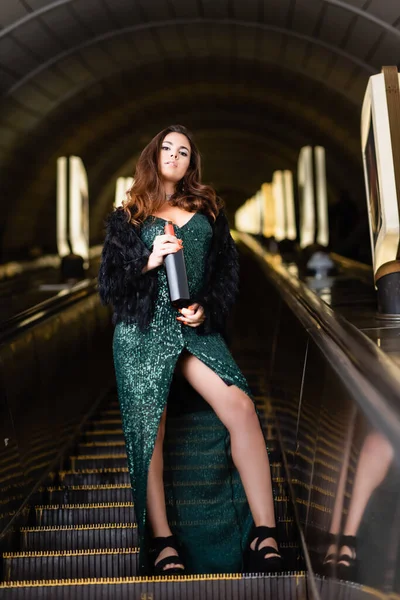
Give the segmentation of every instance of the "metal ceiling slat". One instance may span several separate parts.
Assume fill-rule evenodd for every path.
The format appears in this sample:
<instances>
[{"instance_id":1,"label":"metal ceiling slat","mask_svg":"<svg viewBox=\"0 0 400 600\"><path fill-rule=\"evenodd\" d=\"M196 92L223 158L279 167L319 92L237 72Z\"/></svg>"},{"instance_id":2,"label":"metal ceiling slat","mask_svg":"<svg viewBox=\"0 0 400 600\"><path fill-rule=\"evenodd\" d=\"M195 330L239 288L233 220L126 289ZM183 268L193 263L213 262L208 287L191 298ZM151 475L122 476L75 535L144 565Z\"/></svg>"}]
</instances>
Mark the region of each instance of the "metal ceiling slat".
<instances>
[{"instance_id":1,"label":"metal ceiling slat","mask_svg":"<svg viewBox=\"0 0 400 600\"><path fill-rule=\"evenodd\" d=\"M18 77L24 76L28 72L38 67L38 62L28 53L21 48L15 40L10 37L6 39L0 40L0 61L6 71Z\"/></svg>"},{"instance_id":2,"label":"metal ceiling slat","mask_svg":"<svg viewBox=\"0 0 400 600\"><path fill-rule=\"evenodd\" d=\"M58 10L40 17L39 21L41 25L47 32L60 46L64 51L68 51L73 44L83 43L85 39L84 31L80 25L73 17L66 7L68 6L63 6Z\"/></svg>"},{"instance_id":3,"label":"metal ceiling slat","mask_svg":"<svg viewBox=\"0 0 400 600\"><path fill-rule=\"evenodd\" d=\"M77 0L53 0L50 4L44 7L26 15L20 18L14 22L0 30L0 39L13 31L22 25L47 13L57 9L58 7L71 3Z\"/></svg>"},{"instance_id":4,"label":"metal ceiling slat","mask_svg":"<svg viewBox=\"0 0 400 600\"><path fill-rule=\"evenodd\" d=\"M79 23L82 28L86 30L86 34L88 38L99 36L99 31L95 27L96 22L90 14L90 23L88 23L88 20L83 17L83 15L78 12L77 6L69 5L67 9L71 14L74 19ZM117 60L103 48L103 52L106 54L108 59L115 65L119 64ZM105 18L106 32L108 29L109 23L107 20L107 14L106 10L104 14ZM85 5L85 10L90 13L89 7L86 0ZM100 6L104 6L103 2ZM96 6L99 6L98 1ZM100 33L104 33L104 31L100 32ZM90 67L86 63L86 66Z\"/></svg>"},{"instance_id":5,"label":"metal ceiling slat","mask_svg":"<svg viewBox=\"0 0 400 600\"><path fill-rule=\"evenodd\" d=\"M3 2L1 6L0 28L8 28L10 24L16 21L26 18L29 14L26 9L19 0L15 0L12 2Z\"/></svg>"},{"instance_id":6,"label":"metal ceiling slat","mask_svg":"<svg viewBox=\"0 0 400 600\"><path fill-rule=\"evenodd\" d=\"M196 0L198 13L199 17L204 17L204 13L205 15L203 0Z\"/></svg>"},{"instance_id":7,"label":"metal ceiling slat","mask_svg":"<svg viewBox=\"0 0 400 600\"><path fill-rule=\"evenodd\" d=\"M46 28L47 31L57 39L60 45L65 50L61 54L61 56L70 52L70 48L69 44L70 40L70 34L63 36L62 33L62 29L58 26L61 22L65 32L68 28L68 33L72 29L68 25L68 23L76 24L72 30L79 32L82 41L86 39L87 31L84 24L76 18L75 13L70 11L71 6L69 2L66 7L61 7L61 13L50 15L47 18L49 22L45 21L45 17L41 18L42 25ZM96 78L95 74L88 63L87 64L81 54L78 51L76 54L78 59L84 68L94 80Z\"/></svg>"},{"instance_id":8,"label":"metal ceiling slat","mask_svg":"<svg viewBox=\"0 0 400 600\"><path fill-rule=\"evenodd\" d=\"M31 46L29 46L25 33L17 30L15 31L9 36L20 48L22 50L30 56L33 56L38 63L39 64L44 60L44 56L37 53L37 51L33 51ZM56 64L52 68L53 72L58 76L65 79L71 83L71 80L63 73L58 68ZM36 31L32 37L35 39L39 37L41 43L43 43L43 36L38 36ZM34 26L36 22L31 22L24 27ZM37 22L36 26L40 24ZM53 48L53 54L55 51ZM17 36L21 35L21 37Z\"/></svg>"},{"instance_id":9,"label":"metal ceiling slat","mask_svg":"<svg viewBox=\"0 0 400 600\"><path fill-rule=\"evenodd\" d=\"M229 18L234 19L236 18L235 9L234 0L226 0L226 14L228 17Z\"/></svg>"},{"instance_id":10,"label":"metal ceiling slat","mask_svg":"<svg viewBox=\"0 0 400 600\"><path fill-rule=\"evenodd\" d=\"M93 26L93 22L94 21L90 20L90 24L85 20L74 6L70 4L65 8L70 14L73 20L75 20L85 32L85 38L96 37L99 33Z\"/></svg>"},{"instance_id":11,"label":"metal ceiling slat","mask_svg":"<svg viewBox=\"0 0 400 600\"><path fill-rule=\"evenodd\" d=\"M296 6L296 0L290 0L290 4L288 8L286 23L287 30L288 29L292 29L293 27L293 22Z\"/></svg>"},{"instance_id":12,"label":"metal ceiling slat","mask_svg":"<svg viewBox=\"0 0 400 600\"><path fill-rule=\"evenodd\" d=\"M252 2L243 2L243 0L230 0L230 9L228 6L227 15L229 10L231 11L230 18L235 18L241 20L246 20L264 22L264 4L263 0L255 0Z\"/></svg>"},{"instance_id":13,"label":"metal ceiling slat","mask_svg":"<svg viewBox=\"0 0 400 600\"><path fill-rule=\"evenodd\" d=\"M321 38L321 29L323 25L326 16L327 10L327 5L322 5L319 10L319 14L317 16L312 33L313 37L317 38ZM310 68L309 65L311 59L314 55L314 48L312 44L308 43L304 56L303 60L302 65L304 69ZM324 50L320 48L318 54L324 53Z\"/></svg>"},{"instance_id":14,"label":"metal ceiling slat","mask_svg":"<svg viewBox=\"0 0 400 600\"><path fill-rule=\"evenodd\" d=\"M13 96L9 96L7 99L7 104L3 108L3 117L6 117L7 121L9 120L13 123L13 116L15 117L15 121L22 125L23 119L23 115L32 117L30 123L36 122L42 118L43 118L43 112L36 109L30 105L23 104L20 100Z\"/></svg>"},{"instance_id":15,"label":"metal ceiling slat","mask_svg":"<svg viewBox=\"0 0 400 600\"><path fill-rule=\"evenodd\" d=\"M347 39L345 47L346 51L358 56L364 61L366 61L370 50L375 44L379 38L382 32L373 22L361 22L361 20L354 16L354 22L352 23L351 34Z\"/></svg>"},{"instance_id":16,"label":"metal ceiling slat","mask_svg":"<svg viewBox=\"0 0 400 600\"><path fill-rule=\"evenodd\" d=\"M386 32L381 32L377 37L375 41L371 46L365 57L366 60L370 63L374 62L373 61L374 56L379 48L380 48L386 36ZM400 59L400 55L399 54L397 60L399 60Z\"/></svg>"},{"instance_id":17,"label":"metal ceiling slat","mask_svg":"<svg viewBox=\"0 0 400 600\"><path fill-rule=\"evenodd\" d=\"M155 46L159 54L162 58L166 56L166 52L159 35L157 29L150 28L150 35L152 38ZM140 0L136 0L142 19L145 23L149 23L150 19L147 13L144 3Z\"/></svg>"},{"instance_id":18,"label":"metal ceiling slat","mask_svg":"<svg viewBox=\"0 0 400 600\"><path fill-rule=\"evenodd\" d=\"M400 32L397 28L390 24L377 17L371 13L357 7L346 2L342 0L323 0L325 3L333 5L339 7L346 11L353 13L354 15L370 21L389 32L397 37L400 37Z\"/></svg>"},{"instance_id":19,"label":"metal ceiling slat","mask_svg":"<svg viewBox=\"0 0 400 600\"><path fill-rule=\"evenodd\" d=\"M180 26L177 26L177 34L180 40L181 45L188 60L193 57L193 56L184 28ZM190 66L187 62L188 69L190 70Z\"/></svg>"},{"instance_id":20,"label":"metal ceiling slat","mask_svg":"<svg viewBox=\"0 0 400 600\"><path fill-rule=\"evenodd\" d=\"M399 65L400 61L400 50L399 45L397 40L390 36L383 35L383 39L381 39L378 47L374 49L374 54L369 58L373 64L381 66L389 63L388 58L391 56L390 63Z\"/></svg>"},{"instance_id":21,"label":"metal ceiling slat","mask_svg":"<svg viewBox=\"0 0 400 600\"><path fill-rule=\"evenodd\" d=\"M109 22L113 24L113 30L119 30L122 26L115 14L112 10L110 6L107 2L107 0L100 0L104 10L108 16ZM121 56L129 53L129 46L128 42L124 36L119 36L119 45L121 46L122 52L118 52L115 56L112 51L113 50L108 50L111 56L113 56L116 63L121 65ZM115 6L115 0L111 0L113 1L113 6Z\"/></svg>"},{"instance_id":22,"label":"metal ceiling slat","mask_svg":"<svg viewBox=\"0 0 400 600\"><path fill-rule=\"evenodd\" d=\"M25 72L32 72L28 69L37 68L38 61L34 67L29 65L31 61L31 55L22 47L18 44L16 40L11 37L7 39L0 40L0 55L5 59L7 54L13 58L9 61L6 60L5 63L0 62L0 68L14 80L11 89L16 86L21 79L25 76L23 69L26 64L26 68ZM39 82L32 81L31 84L35 88L49 100L53 100L57 97L50 91L42 87ZM12 69L9 64L16 65ZM5 94L10 92L5 90Z\"/></svg>"}]
</instances>

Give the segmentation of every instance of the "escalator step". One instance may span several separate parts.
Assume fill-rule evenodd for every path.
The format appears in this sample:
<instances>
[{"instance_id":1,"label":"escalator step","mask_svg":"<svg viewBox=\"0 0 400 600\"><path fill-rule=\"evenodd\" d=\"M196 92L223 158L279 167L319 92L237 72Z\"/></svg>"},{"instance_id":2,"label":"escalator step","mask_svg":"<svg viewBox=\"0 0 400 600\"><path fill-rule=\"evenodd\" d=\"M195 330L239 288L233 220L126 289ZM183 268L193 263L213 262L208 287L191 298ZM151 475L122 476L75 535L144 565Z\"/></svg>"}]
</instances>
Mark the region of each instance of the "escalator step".
<instances>
[{"instance_id":1,"label":"escalator step","mask_svg":"<svg viewBox=\"0 0 400 600\"><path fill-rule=\"evenodd\" d=\"M120 416L120 411L119 407L112 408L113 404L108 404L109 408L101 410L100 410L98 414L100 418L116 418Z\"/></svg>"},{"instance_id":2,"label":"escalator step","mask_svg":"<svg viewBox=\"0 0 400 600\"><path fill-rule=\"evenodd\" d=\"M130 479L127 466L126 468L88 469L78 471L74 470L64 471L60 471L60 479L63 484L69 485L118 484L130 484Z\"/></svg>"},{"instance_id":3,"label":"escalator step","mask_svg":"<svg viewBox=\"0 0 400 600\"><path fill-rule=\"evenodd\" d=\"M97 418L90 421L87 430L96 430L96 428L104 430L109 430L122 429L122 422L121 417L116 417L114 418L105 418L101 419Z\"/></svg>"},{"instance_id":4,"label":"escalator step","mask_svg":"<svg viewBox=\"0 0 400 600\"><path fill-rule=\"evenodd\" d=\"M126 467L110 468L94 468L74 470L60 471L60 481L65 485L120 484L125 484L130 483L128 468ZM281 462L270 462L271 474L273 478L282 478L283 467ZM200 473L204 472L204 469L200 467L198 472ZM168 471L168 466L165 466L165 471ZM205 476L209 477L209 473Z\"/></svg>"},{"instance_id":5,"label":"escalator step","mask_svg":"<svg viewBox=\"0 0 400 600\"><path fill-rule=\"evenodd\" d=\"M44 587L43 581L19 582L0 584L0 592L4 598L11 600L74 600L82 598L86 600L202 600L206 598L212 600L303 600L306 596L306 583L304 573L267 576L234 574L185 576L158 579L144 578L124 578L59 580L47 581ZM342 596L334 598L342 600Z\"/></svg>"},{"instance_id":6,"label":"escalator step","mask_svg":"<svg viewBox=\"0 0 400 600\"><path fill-rule=\"evenodd\" d=\"M119 454L126 454L125 446L125 442L121 440L122 441L103 441L85 442L78 445L78 455Z\"/></svg>"},{"instance_id":7,"label":"escalator step","mask_svg":"<svg viewBox=\"0 0 400 600\"><path fill-rule=\"evenodd\" d=\"M83 486L53 487L47 488L47 495L50 504L64 504L75 503L79 504L113 502L128 502L132 501L132 492L130 484L93 485Z\"/></svg>"},{"instance_id":8,"label":"escalator step","mask_svg":"<svg viewBox=\"0 0 400 600\"><path fill-rule=\"evenodd\" d=\"M42 490L42 494L45 494L49 504L90 504L114 502L132 502L132 493L130 483L125 484L85 485L50 487ZM287 486L281 482L281 478L277 478L273 482L273 489L274 497L278 497L287 495ZM196 485L200 486L203 482L191 482L188 488L190 493L192 487L196 489ZM168 482L164 485L168 489ZM208 485L211 485L211 481Z\"/></svg>"},{"instance_id":9,"label":"escalator step","mask_svg":"<svg viewBox=\"0 0 400 600\"><path fill-rule=\"evenodd\" d=\"M114 468L125 467L127 464L127 460L126 453L121 451L117 454L101 454L90 456L91 455L69 456L70 468L73 470L105 468Z\"/></svg>"},{"instance_id":10,"label":"escalator step","mask_svg":"<svg viewBox=\"0 0 400 600\"><path fill-rule=\"evenodd\" d=\"M81 437L81 442L108 441L120 441L124 442L124 437L123 433L122 428L115 428L117 429L109 430L97 429L92 431L86 430Z\"/></svg>"},{"instance_id":11,"label":"escalator step","mask_svg":"<svg viewBox=\"0 0 400 600\"><path fill-rule=\"evenodd\" d=\"M54 505L36 506L35 509L37 526L83 525L109 523L129 523L135 521L135 517L133 501L123 503L110 502L106 503L80 504ZM275 500L275 511L276 517L280 522L288 520L288 511L287 507L288 501L288 497L277 497ZM185 519L185 507L192 511L192 506L198 502L197 498L193 499L176 500L176 506L179 511L181 518ZM211 512L217 503L214 497L210 497L206 499L203 497L201 501L203 505L209 505ZM243 502L246 500L243 495Z\"/></svg>"},{"instance_id":12,"label":"escalator step","mask_svg":"<svg viewBox=\"0 0 400 600\"><path fill-rule=\"evenodd\" d=\"M90 525L60 526L44 527L27 527L21 528L21 550L26 551L53 550L65 550L121 548L131 548L137 546L137 528L136 524L128 523L110 523L112 524Z\"/></svg>"},{"instance_id":13,"label":"escalator step","mask_svg":"<svg viewBox=\"0 0 400 600\"><path fill-rule=\"evenodd\" d=\"M37 525L47 527L52 526L75 525L103 524L110 523L131 523L135 522L135 515L132 501L125 503L117 503L113 502L109 503L64 505L40 506L35 507Z\"/></svg>"},{"instance_id":14,"label":"escalator step","mask_svg":"<svg viewBox=\"0 0 400 600\"><path fill-rule=\"evenodd\" d=\"M3 555L4 561L4 581L21 581L43 579L43 580L111 577L131 577L137 575L138 556L139 548L117 548L119 549L68 551L7 553Z\"/></svg>"}]
</instances>

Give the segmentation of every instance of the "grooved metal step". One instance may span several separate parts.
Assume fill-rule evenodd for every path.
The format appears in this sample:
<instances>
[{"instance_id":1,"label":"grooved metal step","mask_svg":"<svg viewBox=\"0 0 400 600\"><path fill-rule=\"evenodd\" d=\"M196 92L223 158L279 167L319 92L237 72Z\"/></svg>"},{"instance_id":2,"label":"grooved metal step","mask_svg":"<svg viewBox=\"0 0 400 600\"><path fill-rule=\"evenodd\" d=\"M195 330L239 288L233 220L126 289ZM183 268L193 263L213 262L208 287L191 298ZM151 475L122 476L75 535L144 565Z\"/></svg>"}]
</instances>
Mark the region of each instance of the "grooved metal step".
<instances>
[{"instance_id":1,"label":"grooved metal step","mask_svg":"<svg viewBox=\"0 0 400 600\"><path fill-rule=\"evenodd\" d=\"M46 580L109 577L131 577L137 574L139 548L118 548L116 549L106 549L58 551L7 553L3 555L4 561L4 581Z\"/></svg>"},{"instance_id":2,"label":"grooved metal step","mask_svg":"<svg viewBox=\"0 0 400 600\"><path fill-rule=\"evenodd\" d=\"M119 503L132 501L132 493L130 483L124 484L102 484L49 487L45 490L47 500L49 504L91 504L113 502ZM284 496L286 493L286 485L281 481L282 477L273 479L273 491L274 497ZM204 486L203 482L192 482L191 485L196 488L197 485L199 489ZM168 482L164 485L168 489Z\"/></svg>"},{"instance_id":3,"label":"grooved metal step","mask_svg":"<svg viewBox=\"0 0 400 600\"><path fill-rule=\"evenodd\" d=\"M103 440L105 441L100 441L84 442L78 445L77 449L79 455L93 455L93 456L106 454L110 455L119 454L126 454L125 446L125 442L123 440L117 441L111 441Z\"/></svg>"},{"instance_id":4,"label":"grooved metal step","mask_svg":"<svg viewBox=\"0 0 400 600\"><path fill-rule=\"evenodd\" d=\"M107 523L109 524L89 525L54 526L50 527L27 527L21 528L21 547L23 551L54 550L85 550L90 549L123 548L136 547L138 543L137 526L135 523Z\"/></svg>"},{"instance_id":5,"label":"grooved metal step","mask_svg":"<svg viewBox=\"0 0 400 600\"><path fill-rule=\"evenodd\" d=\"M108 523L132 523L136 521L134 512L133 501L124 503L115 503L82 504L39 506L35 507L36 519L37 526L49 526L103 524Z\"/></svg>"},{"instance_id":6,"label":"grooved metal step","mask_svg":"<svg viewBox=\"0 0 400 600\"><path fill-rule=\"evenodd\" d=\"M134 506L132 500L131 502L121 503L110 502L106 503L82 504L53 505L39 506L35 506L36 522L37 526L87 525L91 524L118 523L124 523L135 522ZM279 497L275 499L275 512L278 522L293 522L293 519L289 519L287 505L288 501L288 497ZM182 501L175 501L181 516L184 520L185 507L191 507L195 504L199 503L200 499L186 499ZM212 508L218 501L214 498L202 498L201 503Z\"/></svg>"},{"instance_id":7,"label":"grooved metal step","mask_svg":"<svg viewBox=\"0 0 400 600\"><path fill-rule=\"evenodd\" d=\"M0 593L8 600L75 600L79 599L92 600L253 600L304 600L306 593L305 573L289 574L274 576L232 574L165 577L155 579L142 577L132 578L117 578L61 580L46 581L45 586L43 581L15 582L0 585Z\"/></svg>"},{"instance_id":8,"label":"grooved metal step","mask_svg":"<svg viewBox=\"0 0 400 600\"><path fill-rule=\"evenodd\" d=\"M116 502L128 502L132 501L132 491L129 483L123 484L107 484L67 486L49 487L46 491L49 504L78 504Z\"/></svg>"},{"instance_id":9,"label":"grooved metal step","mask_svg":"<svg viewBox=\"0 0 400 600\"><path fill-rule=\"evenodd\" d=\"M122 428L117 428L113 430L101 430L103 429L89 430L85 431L82 437L82 442L107 441L124 441L124 437L123 435Z\"/></svg>"},{"instance_id":10,"label":"grooved metal step","mask_svg":"<svg viewBox=\"0 0 400 600\"><path fill-rule=\"evenodd\" d=\"M129 473L127 467L109 467L105 468L93 468L61 471L59 475L60 481L65 485L82 485L105 484L121 484L130 483ZM281 461L270 462L271 474L273 478L281 477L283 468ZM201 467L198 468L199 476L205 470ZM216 465L215 470L219 469L222 465ZM165 471L168 471L168 467L166 464ZM206 476L210 477L209 472Z\"/></svg>"},{"instance_id":11,"label":"grooved metal step","mask_svg":"<svg viewBox=\"0 0 400 600\"><path fill-rule=\"evenodd\" d=\"M101 454L90 456L92 455L70 456L69 459L71 470L95 469L100 468L124 468L127 464L127 457L125 452L116 454Z\"/></svg>"}]
</instances>

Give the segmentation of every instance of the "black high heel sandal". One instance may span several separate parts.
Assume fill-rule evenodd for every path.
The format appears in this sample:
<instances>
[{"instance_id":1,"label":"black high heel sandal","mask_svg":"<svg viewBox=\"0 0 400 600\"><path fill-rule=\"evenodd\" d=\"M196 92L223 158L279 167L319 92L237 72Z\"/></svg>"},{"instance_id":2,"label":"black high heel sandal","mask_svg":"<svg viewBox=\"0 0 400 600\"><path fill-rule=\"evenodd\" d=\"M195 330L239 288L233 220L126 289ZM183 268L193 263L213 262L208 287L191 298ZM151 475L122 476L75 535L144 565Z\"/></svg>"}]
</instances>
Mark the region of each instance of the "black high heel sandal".
<instances>
[{"instance_id":1,"label":"black high heel sandal","mask_svg":"<svg viewBox=\"0 0 400 600\"><path fill-rule=\"evenodd\" d=\"M327 553L331 546L334 546L334 551L328 553L325 556L322 563L320 565L320 571L321 575L328 577L333 577L335 574L336 565L338 556L338 544L339 534L327 533L326 535L325 544L327 548Z\"/></svg>"},{"instance_id":2,"label":"black high heel sandal","mask_svg":"<svg viewBox=\"0 0 400 600\"><path fill-rule=\"evenodd\" d=\"M356 581L357 566L358 562L356 556L356 551L357 545L355 536L345 535L341 535L340 542L339 553L337 559L337 575L338 579L342 579L348 581ZM347 552L341 552L343 547L350 547L351 555Z\"/></svg>"},{"instance_id":3,"label":"black high heel sandal","mask_svg":"<svg viewBox=\"0 0 400 600\"><path fill-rule=\"evenodd\" d=\"M265 526L260 526L258 527L254 527L252 533L247 555L246 566L246 572L253 573L271 573L280 572L283 567L283 561L278 549L271 546L265 546L260 549L260 545L265 539L272 538L277 542L277 527L272 528ZM254 551L251 546L255 538L257 538ZM268 554L274 555L267 557Z\"/></svg>"},{"instance_id":4,"label":"black high heel sandal","mask_svg":"<svg viewBox=\"0 0 400 600\"><path fill-rule=\"evenodd\" d=\"M153 566L153 575L170 575L185 574L185 567L183 562L179 555L179 550L178 543L174 535L163 537L156 537L152 539L149 553ZM178 554L178 556L172 555L163 558L156 563L157 558L162 551L163 550L168 547L173 548ZM183 568L177 567L172 567L165 569L163 568L168 564L183 565Z\"/></svg>"}]
</instances>

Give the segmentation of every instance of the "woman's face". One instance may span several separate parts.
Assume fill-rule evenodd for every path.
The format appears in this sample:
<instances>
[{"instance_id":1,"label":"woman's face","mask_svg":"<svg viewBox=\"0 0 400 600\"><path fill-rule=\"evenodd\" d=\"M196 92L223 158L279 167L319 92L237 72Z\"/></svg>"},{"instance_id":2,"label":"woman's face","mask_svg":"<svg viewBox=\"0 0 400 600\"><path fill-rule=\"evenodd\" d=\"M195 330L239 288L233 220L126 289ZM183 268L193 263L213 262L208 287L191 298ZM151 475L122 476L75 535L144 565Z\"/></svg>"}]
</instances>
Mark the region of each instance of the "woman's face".
<instances>
[{"instance_id":1,"label":"woman's face","mask_svg":"<svg viewBox=\"0 0 400 600\"><path fill-rule=\"evenodd\" d=\"M185 135L175 132L170 132L164 139L161 146L159 161L159 171L161 176L164 181L169 181L175 184L183 178L189 166L191 150L189 141Z\"/></svg>"}]
</instances>

